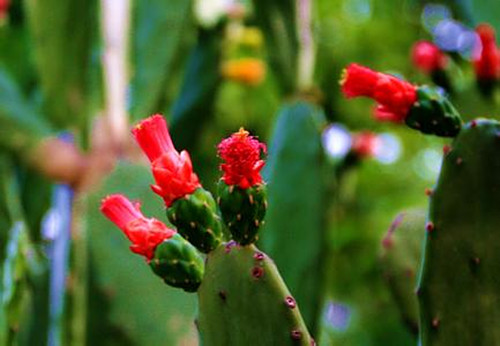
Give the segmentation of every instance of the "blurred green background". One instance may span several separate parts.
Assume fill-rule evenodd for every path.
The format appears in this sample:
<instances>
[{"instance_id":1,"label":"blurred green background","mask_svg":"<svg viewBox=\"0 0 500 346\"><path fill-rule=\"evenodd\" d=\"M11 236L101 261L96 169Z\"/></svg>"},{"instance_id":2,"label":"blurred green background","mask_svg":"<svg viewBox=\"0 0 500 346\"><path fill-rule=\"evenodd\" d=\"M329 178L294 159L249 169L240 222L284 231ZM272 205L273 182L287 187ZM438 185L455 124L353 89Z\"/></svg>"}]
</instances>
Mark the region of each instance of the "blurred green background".
<instances>
[{"instance_id":1,"label":"blurred green background","mask_svg":"<svg viewBox=\"0 0 500 346\"><path fill-rule=\"evenodd\" d=\"M417 71L410 61L410 50L415 40L432 40L453 58L448 70L456 90L450 97L466 120L481 116L499 117L498 94L486 100L477 90L470 62L475 26L484 20L500 30L500 2L493 0L453 0L437 2L410 0L278 0L274 1L170 0L45 0L0 0L0 239L1 275L0 344L39 345L198 345L195 326L196 296L168 287L150 273L142 258L129 253L127 240L98 211L99 202L106 194L119 192L142 201L144 213L166 221L161 201L148 190L152 180L144 159L130 143L129 125L156 112L166 115L176 148L190 150L194 167L205 187L213 191L219 176L216 145L224 137L244 126L263 142L270 142L281 105L292 100L307 100L323 110L327 120L319 130L324 130L333 122L349 131L368 130L384 134L385 144L382 155L364 160L337 179L333 168L329 172L334 188L328 191L325 237L325 300L317 339L323 345L416 345L416 337L407 329L384 281L379 261L382 239L393 218L402 210L427 207L426 188L432 187L438 174L444 139L426 137L403 126L372 121L372 100L345 101L337 85L343 68L354 61L377 70L398 74L416 83L432 83L429 77ZM54 151L55 164L78 178L63 181L36 158L39 149L49 136L78 149L84 168L75 170L63 152ZM225 63L244 57L260 60L267 68L262 82L252 84L220 72ZM344 145L339 137L325 135L323 145L332 168L342 159L337 149ZM309 32L314 43L312 53L317 59L309 70L299 56L307 50L302 33ZM301 22L297 7L305 4L311 6L311 22ZM295 187L289 186L288 193L293 195Z\"/></svg>"}]
</instances>

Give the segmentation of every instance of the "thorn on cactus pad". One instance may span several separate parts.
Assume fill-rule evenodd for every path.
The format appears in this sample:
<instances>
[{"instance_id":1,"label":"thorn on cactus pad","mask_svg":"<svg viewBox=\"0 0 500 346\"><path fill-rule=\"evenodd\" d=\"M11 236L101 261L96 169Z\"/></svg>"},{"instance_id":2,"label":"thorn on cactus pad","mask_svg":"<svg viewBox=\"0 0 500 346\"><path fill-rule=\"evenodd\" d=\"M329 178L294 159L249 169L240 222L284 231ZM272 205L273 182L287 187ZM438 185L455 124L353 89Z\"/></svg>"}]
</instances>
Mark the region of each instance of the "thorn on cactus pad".
<instances>
[{"instance_id":1,"label":"thorn on cactus pad","mask_svg":"<svg viewBox=\"0 0 500 346\"><path fill-rule=\"evenodd\" d=\"M196 228L196 223L193 221L190 222L190 227L194 229Z\"/></svg>"},{"instance_id":2,"label":"thorn on cactus pad","mask_svg":"<svg viewBox=\"0 0 500 346\"><path fill-rule=\"evenodd\" d=\"M477 265L481 264L480 263L480 258L479 257L475 257L474 259L473 257L473 262Z\"/></svg>"},{"instance_id":3,"label":"thorn on cactus pad","mask_svg":"<svg viewBox=\"0 0 500 346\"><path fill-rule=\"evenodd\" d=\"M237 214L236 217L236 218L239 222L240 220L241 222L242 216L241 214Z\"/></svg>"},{"instance_id":4,"label":"thorn on cactus pad","mask_svg":"<svg viewBox=\"0 0 500 346\"><path fill-rule=\"evenodd\" d=\"M435 227L433 223L433 222L430 221L426 223L426 229L428 232L432 232L435 228Z\"/></svg>"},{"instance_id":5,"label":"thorn on cactus pad","mask_svg":"<svg viewBox=\"0 0 500 346\"><path fill-rule=\"evenodd\" d=\"M263 276L264 272L263 268L262 267L256 266L257 267L253 267L251 271L251 274L255 279L259 279Z\"/></svg>"},{"instance_id":6,"label":"thorn on cactus pad","mask_svg":"<svg viewBox=\"0 0 500 346\"><path fill-rule=\"evenodd\" d=\"M311 338L311 344L309 345L313 346L316 346L316 344L315 340Z\"/></svg>"},{"instance_id":7,"label":"thorn on cactus pad","mask_svg":"<svg viewBox=\"0 0 500 346\"><path fill-rule=\"evenodd\" d=\"M227 296L226 291L222 290L218 292L218 294L221 299L225 302L227 298Z\"/></svg>"},{"instance_id":8,"label":"thorn on cactus pad","mask_svg":"<svg viewBox=\"0 0 500 346\"><path fill-rule=\"evenodd\" d=\"M230 253L231 249L236 246L237 246L237 243L233 240L229 241L225 246L225 253Z\"/></svg>"},{"instance_id":9,"label":"thorn on cactus pad","mask_svg":"<svg viewBox=\"0 0 500 346\"><path fill-rule=\"evenodd\" d=\"M232 194L234 190L234 185L230 185L228 189L229 193Z\"/></svg>"},{"instance_id":10,"label":"thorn on cactus pad","mask_svg":"<svg viewBox=\"0 0 500 346\"><path fill-rule=\"evenodd\" d=\"M293 330L292 329L291 334L292 339L296 340L300 340L302 337L302 332L299 330Z\"/></svg>"},{"instance_id":11,"label":"thorn on cactus pad","mask_svg":"<svg viewBox=\"0 0 500 346\"><path fill-rule=\"evenodd\" d=\"M473 128L477 127L477 121L476 120L472 120L470 123L471 128Z\"/></svg>"},{"instance_id":12,"label":"thorn on cactus pad","mask_svg":"<svg viewBox=\"0 0 500 346\"><path fill-rule=\"evenodd\" d=\"M463 159L460 157L459 156L456 160L456 164L459 165L461 165L463 163Z\"/></svg>"},{"instance_id":13,"label":"thorn on cactus pad","mask_svg":"<svg viewBox=\"0 0 500 346\"><path fill-rule=\"evenodd\" d=\"M443 148L443 154L446 155L450 152L451 152L452 149L450 145L444 145Z\"/></svg>"},{"instance_id":14,"label":"thorn on cactus pad","mask_svg":"<svg viewBox=\"0 0 500 346\"><path fill-rule=\"evenodd\" d=\"M295 299L291 296L287 296L285 299L285 303L290 309L294 309L296 307L296 303Z\"/></svg>"},{"instance_id":15,"label":"thorn on cactus pad","mask_svg":"<svg viewBox=\"0 0 500 346\"><path fill-rule=\"evenodd\" d=\"M260 261L262 261L264 258L264 254L261 252L256 252L253 256L255 260Z\"/></svg>"},{"instance_id":16,"label":"thorn on cactus pad","mask_svg":"<svg viewBox=\"0 0 500 346\"><path fill-rule=\"evenodd\" d=\"M260 224L259 220L255 219L254 222L255 226L258 227L260 226Z\"/></svg>"},{"instance_id":17,"label":"thorn on cactus pad","mask_svg":"<svg viewBox=\"0 0 500 346\"><path fill-rule=\"evenodd\" d=\"M414 292L415 295L418 296L419 296L421 292L420 288L416 288Z\"/></svg>"},{"instance_id":18,"label":"thorn on cactus pad","mask_svg":"<svg viewBox=\"0 0 500 346\"><path fill-rule=\"evenodd\" d=\"M253 195L250 194L248 197L249 197L249 202L252 206L254 204L254 200Z\"/></svg>"},{"instance_id":19,"label":"thorn on cactus pad","mask_svg":"<svg viewBox=\"0 0 500 346\"><path fill-rule=\"evenodd\" d=\"M432 326L435 330L436 329L438 328L440 324L440 320L436 317L432 320Z\"/></svg>"}]
</instances>

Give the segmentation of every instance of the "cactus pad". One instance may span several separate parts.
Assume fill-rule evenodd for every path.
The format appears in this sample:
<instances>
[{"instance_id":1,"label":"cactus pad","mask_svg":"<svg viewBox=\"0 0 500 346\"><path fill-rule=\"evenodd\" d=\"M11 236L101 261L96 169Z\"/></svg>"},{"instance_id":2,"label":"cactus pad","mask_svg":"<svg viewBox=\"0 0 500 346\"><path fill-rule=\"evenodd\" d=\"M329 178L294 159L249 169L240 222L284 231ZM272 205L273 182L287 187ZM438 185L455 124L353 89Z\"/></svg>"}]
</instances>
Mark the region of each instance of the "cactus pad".
<instances>
[{"instance_id":1,"label":"cactus pad","mask_svg":"<svg viewBox=\"0 0 500 346\"><path fill-rule=\"evenodd\" d=\"M246 245L254 243L258 238L258 231L263 221L267 207L266 196L266 188L264 184L258 184L247 189L243 189L234 185L227 185L221 180L218 187L219 195L218 201L223 218L231 233L233 239L242 245Z\"/></svg>"},{"instance_id":2,"label":"cactus pad","mask_svg":"<svg viewBox=\"0 0 500 346\"><path fill-rule=\"evenodd\" d=\"M289 292L271 259L253 245L242 247L232 242L220 246L207 256L206 270L202 284L198 290L199 300L199 315L198 324L202 345L209 346L230 345L234 346L255 345L267 346L276 345L310 345L314 344L306 328L298 307L294 299Z\"/></svg>"},{"instance_id":3,"label":"cactus pad","mask_svg":"<svg viewBox=\"0 0 500 346\"><path fill-rule=\"evenodd\" d=\"M181 288L188 292L193 292L197 290L201 282L204 270L204 266L203 259L195 248L178 234L176 234L172 237L162 242L156 247L154 257L150 260L150 265L153 271L165 281L169 285Z\"/></svg>"},{"instance_id":4,"label":"cactus pad","mask_svg":"<svg viewBox=\"0 0 500 346\"><path fill-rule=\"evenodd\" d=\"M198 188L194 193L186 196L175 201L167 211L168 220L177 227L179 233L199 250L205 253L209 252L216 248L222 240L223 235L221 218L217 211L217 206L210 192L207 191L202 188Z\"/></svg>"},{"instance_id":5,"label":"cactus pad","mask_svg":"<svg viewBox=\"0 0 500 346\"><path fill-rule=\"evenodd\" d=\"M419 281L418 293L420 309L420 334L422 345L500 345L500 332L497 315L500 311L500 284L498 277L500 270L500 262L497 257L500 253L500 235L499 231L500 219L500 123L492 120L475 120L464 126L460 133L453 142L451 150L445 155L438 183L431 197L429 220L426 227L425 254Z\"/></svg>"},{"instance_id":6,"label":"cactus pad","mask_svg":"<svg viewBox=\"0 0 500 346\"><path fill-rule=\"evenodd\" d=\"M408 126L417 130L425 134L432 134L443 137L454 137L459 133L461 126L461 119L458 113L449 100L440 92L436 88L432 88L428 86L422 86L417 89L418 101L413 105L408 114L405 121Z\"/></svg>"}]
</instances>

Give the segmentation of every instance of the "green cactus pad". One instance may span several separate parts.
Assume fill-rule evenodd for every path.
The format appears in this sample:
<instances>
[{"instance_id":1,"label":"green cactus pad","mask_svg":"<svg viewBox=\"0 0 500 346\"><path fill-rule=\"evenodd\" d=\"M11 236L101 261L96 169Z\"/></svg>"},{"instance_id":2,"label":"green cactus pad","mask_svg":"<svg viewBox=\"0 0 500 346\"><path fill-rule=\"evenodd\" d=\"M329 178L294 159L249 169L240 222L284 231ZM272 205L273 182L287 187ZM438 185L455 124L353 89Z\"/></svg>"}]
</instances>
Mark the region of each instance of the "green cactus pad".
<instances>
[{"instance_id":1,"label":"green cactus pad","mask_svg":"<svg viewBox=\"0 0 500 346\"><path fill-rule=\"evenodd\" d=\"M266 188L264 184L258 184L247 189L243 189L237 186L228 186L221 180L218 185L218 202L222 216L232 235L233 239L242 245L246 245L254 243L258 238L258 231L263 221L267 207L266 194Z\"/></svg>"},{"instance_id":2,"label":"green cactus pad","mask_svg":"<svg viewBox=\"0 0 500 346\"><path fill-rule=\"evenodd\" d=\"M155 250L154 256L149 263L154 273L161 277L168 285L181 288L188 292L194 292L199 288L204 271L204 264L203 259L196 249L179 234L176 234L169 239L164 241L157 246Z\"/></svg>"},{"instance_id":3,"label":"green cactus pad","mask_svg":"<svg viewBox=\"0 0 500 346\"><path fill-rule=\"evenodd\" d=\"M321 140L321 131L325 125L324 113L312 103L298 101L284 105L279 113L269 148L268 160L263 172L266 180L269 205L261 235L260 246L273 258L290 290L300 305L305 322L313 336L318 334L325 293L325 285L328 271L325 256L329 245L327 238L326 216L329 204L328 187L333 178L328 166Z\"/></svg>"},{"instance_id":4,"label":"green cactus pad","mask_svg":"<svg viewBox=\"0 0 500 346\"><path fill-rule=\"evenodd\" d=\"M431 134L443 137L454 137L459 133L462 123L460 116L449 100L435 88L427 86L422 86L417 89L417 100L410 110L405 121L408 126L425 134Z\"/></svg>"},{"instance_id":5,"label":"green cactus pad","mask_svg":"<svg viewBox=\"0 0 500 346\"><path fill-rule=\"evenodd\" d=\"M406 212L400 213L391 225L387 233L382 242L382 254L380 258L384 277L387 281L390 290L395 302L399 308L402 318L412 333L418 334L418 304L417 297L415 293L417 281L417 275L419 270L425 233L425 211L416 209Z\"/></svg>"},{"instance_id":6,"label":"green cactus pad","mask_svg":"<svg viewBox=\"0 0 500 346\"><path fill-rule=\"evenodd\" d=\"M498 326L498 318L500 311L500 282L498 278L500 271L500 262L498 258L500 251L500 123L492 120L475 120L464 126L460 133L453 142L451 151L447 153L444 159L438 183L431 197L425 244L425 255L419 280L418 296L420 309L420 338L423 345L500 345L500 330Z\"/></svg>"},{"instance_id":7,"label":"green cactus pad","mask_svg":"<svg viewBox=\"0 0 500 346\"><path fill-rule=\"evenodd\" d=\"M186 196L175 201L167 211L167 216L170 222L176 226L179 233L199 250L205 253L209 252L216 248L222 240L223 235L222 231L223 227L220 215L218 215L216 202L210 193L202 188L198 188L194 193Z\"/></svg>"},{"instance_id":8,"label":"green cactus pad","mask_svg":"<svg viewBox=\"0 0 500 346\"><path fill-rule=\"evenodd\" d=\"M253 245L242 247L232 242L220 246L207 256L206 271L202 283L198 291L199 301L199 314L198 325L202 345L207 346L215 346L228 345L235 346L310 345L314 343L307 330L296 303L288 290L272 260Z\"/></svg>"}]
</instances>

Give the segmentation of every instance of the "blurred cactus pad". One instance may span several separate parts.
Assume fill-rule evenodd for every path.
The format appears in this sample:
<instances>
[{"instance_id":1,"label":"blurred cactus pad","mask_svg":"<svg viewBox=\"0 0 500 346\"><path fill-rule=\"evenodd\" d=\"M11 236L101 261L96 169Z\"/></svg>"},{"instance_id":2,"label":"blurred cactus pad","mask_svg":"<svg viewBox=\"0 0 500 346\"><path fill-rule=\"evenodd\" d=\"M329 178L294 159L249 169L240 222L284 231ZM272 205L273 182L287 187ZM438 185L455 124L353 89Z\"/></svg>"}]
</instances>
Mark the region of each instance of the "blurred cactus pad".
<instances>
[{"instance_id":1,"label":"blurred cactus pad","mask_svg":"<svg viewBox=\"0 0 500 346\"><path fill-rule=\"evenodd\" d=\"M500 328L495 317L500 306L499 263L494 261L499 252L500 204L500 2L496 0L313 0L0 0L0 345L39 346L85 345L260 346L288 345L355 346L418 345L427 346L500 345Z\"/></svg>"}]
</instances>

